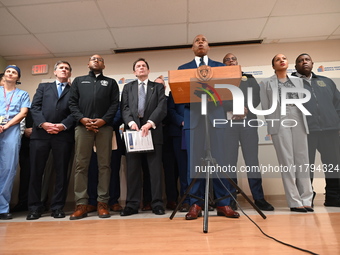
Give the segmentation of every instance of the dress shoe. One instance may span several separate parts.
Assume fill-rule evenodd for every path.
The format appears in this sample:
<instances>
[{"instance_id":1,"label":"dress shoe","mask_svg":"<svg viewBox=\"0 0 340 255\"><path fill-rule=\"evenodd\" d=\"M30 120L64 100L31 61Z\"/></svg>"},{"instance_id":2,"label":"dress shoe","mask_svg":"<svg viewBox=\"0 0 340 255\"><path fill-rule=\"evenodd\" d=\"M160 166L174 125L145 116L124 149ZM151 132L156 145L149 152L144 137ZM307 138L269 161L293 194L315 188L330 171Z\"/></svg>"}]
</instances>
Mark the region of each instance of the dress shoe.
<instances>
[{"instance_id":1,"label":"dress shoe","mask_svg":"<svg viewBox=\"0 0 340 255\"><path fill-rule=\"evenodd\" d=\"M151 211L152 209L151 205L152 204L148 203L144 205L143 206L141 210L144 211Z\"/></svg>"},{"instance_id":2,"label":"dress shoe","mask_svg":"<svg viewBox=\"0 0 340 255\"><path fill-rule=\"evenodd\" d=\"M166 208L170 210L175 210L177 206L177 203L174 201L168 201L166 205Z\"/></svg>"},{"instance_id":3,"label":"dress shoe","mask_svg":"<svg viewBox=\"0 0 340 255\"><path fill-rule=\"evenodd\" d=\"M77 205L74 213L70 216L70 220L74 220L79 219L86 217L87 217L88 209L87 210L88 206L89 205L84 205L82 204L78 205Z\"/></svg>"},{"instance_id":4,"label":"dress shoe","mask_svg":"<svg viewBox=\"0 0 340 255\"><path fill-rule=\"evenodd\" d=\"M304 207L307 211L308 212L314 212L314 209L310 206L306 206Z\"/></svg>"},{"instance_id":5,"label":"dress shoe","mask_svg":"<svg viewBox=\"0 0 340 255\"><path fill-rule=\"evenodd\" d=\"M107 203L99 202L98 202L97 206L97 210L99 218L109 218L111 216L109 212L109 207Z\"/></svg>"},{"instance_id":6,"label":"dress shoe","mask_svg":"<svg viewBox=\"0 0 340 255\"><path fill-rule=\"evenodd\" d=\"M188 212L190 207L191 206L187 203L183 203L180 208L179 211L182 212Z\"/></svg>"},{"instance_id":7,"label":"dress shoe","mask_svg":"<svg viewBox=\"0 0 340 255\"><path fill-rule=\"evenodd\" d=\"M40 218L41 217L41 213L37 211L30 211L26 218L26 220L35 220Z\"/></svg>"},{"instance_id":8,"label":"dress shoe","mask_svg":"<svg viewBox=\"0 0 340 255\"><path fill-rule=\"evenodd\" d=\"M12 214L10 213L1 213L0 215L0 219L5 220L13 219L12 218Z\"/></svg>"},{"instance_id":9,"label":"dress shoe","mask_svg":"<svg viewBox=\"0 0 340 255\"><path fill-rule=\"evenodd\" d=\"M138 210L133 209L130 207L125 207L120 213L121 216L129 216L135 214L139 213L138 212Z\"/></svg>"},{"instance_id":10,"label":"dress shoe","mask_svg":"<svg viewBox=\"0 0 340 255\"><path fill-rule=\"evenodd\" d=\"M52 210L52 212L51 217L58 218L65 218L65 214L63 210L61 209L55 209L57 210Z\"/></svg>"},{"instance_id":11,"label":"dress shoe","mask_svg":"<svg viewBox=\"0 0 340 255\"><path fill-rule=\"evenodd\" d=\"M155 206L152 210L152 212L156 215L164 215L165 213L165 211L163 207L159 205Z\"/></svg>"},{"instance_id":12,"label":"dress shoe","mask_svg":"<svg viewBox=\"0 0 340 255\"><path fill-rule=\"evenodd\" d=\"M289 209L291 210L289 211L300 212L307 213L307 210L303 207L294 207Z\"/></svg>"},{"instance_id":13,"label":"dress shoe","mask_svg":"<svg viewBox=\"0 0 340 255\"><path fill-rule=\"evenodd\" d=\"M14 206L10 211L13 212L17 212L28 211L28 205L26 201L26 203L20 202Z\"/></svg>"},{"instance_id":14,"label":"dress shoe","mask_svg":"<svg viewBox=\"0 0 340 255\"><path fill-rule=\"evenodd\" d=\"M110 206L111 211L117 212L121 212L123 210L122 206L118 203L114 204Z\"/></svg>"},{"instance_id":15,"label":"dress shoe","mask_svg":"<svg viewBox=\"0 0 340 255\"><path fill-rule=\"evenodd\" d=\"M87 211L88 213L97 211L97 206L91 205L87 205Z\"/></svg>"},{"instance_id":16,"label":"dress shoe","mask_svg":"<svg viewBox=\"0 0 340 255\"><path fill-rule=\"evenodd\" d=\"M255 200L255 204L260 210L265 211L273 211L274 209L275 208L264 199L258 199L260 200Z\"/></svg>"},{"instance_id":17,"label":"dress shoe","mask_svg":"<svg viewBox=\"0 0 340 255\"><path fill-rule=\"evenodd\" d=\"M232 210L236 211L238 209L236 201L232 199L230 203L230 208L231 206Z\"/></svg>"},{"instance_id":18,"label":"dress shoe","mask_svg":"<svg viewBox=\"0 0 340 255\"><path fill-rule=\"evenodd\" d=\"M185 219L188 220L192 220L197 219L197 218L202 216L202 208L196 204L193 204L190 208L188 213L186 214Z\"/></svg>"},{"instance_id":19,"label":"dress shoe","mask_svg":"<svg viewBox=\"0 0 340 255\"><path fill-rule=\"evenodd\" d=\"M331 201L327 200L324 202L324 206L329 207L340 207L340 200L333 200Z\"/></svg>"},{"instance_id":20,"label":"dress shoe","mask_svg":"<svg viewBox=\"0 0 340 255\"><path fill-rule=\"evenodd\" d=\"M230 206L218 206L216 207L217 213L217 215L220 216L224 216L230 218L238 218L240 217L239 213L235 212Z\"/></svg>"}]
</instances>

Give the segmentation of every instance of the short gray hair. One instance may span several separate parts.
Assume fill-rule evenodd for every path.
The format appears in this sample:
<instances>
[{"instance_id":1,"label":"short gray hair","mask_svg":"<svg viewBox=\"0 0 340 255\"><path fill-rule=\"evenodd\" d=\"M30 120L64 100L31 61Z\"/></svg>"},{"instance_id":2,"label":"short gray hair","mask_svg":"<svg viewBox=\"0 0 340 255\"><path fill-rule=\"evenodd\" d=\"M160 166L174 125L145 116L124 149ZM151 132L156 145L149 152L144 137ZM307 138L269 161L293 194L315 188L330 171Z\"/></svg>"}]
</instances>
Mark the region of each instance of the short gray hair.
<instances>
[{"instance_id":1,"label":"short gray hair","mask_svg":"<svg viewBox=\"0 0 340 255\"><path fill-rule=\"evenodd\" d=\"M61 60L59 60L59 62L58 60L54 66L54 70L56 70L59 65L62 64L67 64L69 66L70 70L71 73L72 69L72 68L69 62Z\"/></svg>"}]
</instances>

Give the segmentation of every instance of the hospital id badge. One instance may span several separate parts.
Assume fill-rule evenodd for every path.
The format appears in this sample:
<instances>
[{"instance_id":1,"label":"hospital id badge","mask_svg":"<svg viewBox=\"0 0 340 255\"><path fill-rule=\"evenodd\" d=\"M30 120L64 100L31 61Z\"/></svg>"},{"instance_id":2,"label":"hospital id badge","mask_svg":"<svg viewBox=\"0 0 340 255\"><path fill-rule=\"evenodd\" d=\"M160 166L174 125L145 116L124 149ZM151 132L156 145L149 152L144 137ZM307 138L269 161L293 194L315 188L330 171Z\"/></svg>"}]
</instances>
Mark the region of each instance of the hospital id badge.
<instances>
[{"instance_id":1,"label":"hospital id badge","mask_svg":"<svg viewBox=\"0 0 340 255\"><path fill-rule=\"evenodd\" d=\"M8 122L8 117L6 116L0 116L0 124L3 125L7 124Z\"/></svg>"}]
</instances>

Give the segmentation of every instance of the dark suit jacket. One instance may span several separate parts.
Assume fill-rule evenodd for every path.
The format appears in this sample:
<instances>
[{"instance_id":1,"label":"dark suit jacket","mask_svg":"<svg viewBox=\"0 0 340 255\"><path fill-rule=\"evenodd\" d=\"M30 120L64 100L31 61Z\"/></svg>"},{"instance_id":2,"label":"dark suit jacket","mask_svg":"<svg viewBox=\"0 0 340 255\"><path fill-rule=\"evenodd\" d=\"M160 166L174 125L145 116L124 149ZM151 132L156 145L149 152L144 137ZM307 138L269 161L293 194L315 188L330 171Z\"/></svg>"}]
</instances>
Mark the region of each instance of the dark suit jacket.
<instances>
[{"instance_id":1,"label":"dark suit jacket","mask_svg":"<svg viewBox=\"0 0 340 255\"><path fill-rule=\"evenodd\" d=\"M24 133L22 136L21 143L20 151L27 151L28 154L29 152L30 137L26 137ZM25 118L25 128L32 128L33 126L33 121L31 113L31 112L30 108L29 110L26 117Z\"/></svg>"},{"instance_id":2,"label":"dark suit jacket","mask_svg":"<svg viewBox=\"0 0 340 255\"><path fill-rule=\"evenodd\" d=\"M121 115L120 106L118 106L118 109L114 118L113 123L113 129L115 132L116 139L117 145L117 150L122 154L120 155L124 155L126 150L124 142L120 133L120 127L122 123L123 125L123 120Z\"/></svg>"},{"instance_id":3,"label":"dark suit jacket","mask_svg":"<svg viewBox=\"0 0 340 255\"><path fill-rule=\"evenodd\" d=\"M135 121L139 128L143 125L149 120L153 121L156 125L156 129L150 129L152 133L153 143L156 144L162 144L163 140L162 127L162 121L166 116L167 112L166 99L165 95L164 86L161 84L150 81L148 81L144 115L142 124L138 116L138 81L136 80L125 85L123 89L121 100L121 107L122 117L127 129L129 121Z\"/></svg>"},{"instance_id":4,"label":"dark suit jacket","mask_svg":"<svg viewBox=\"0 0 340 255\"><path fill-rule=\"evenodd\" d=\"M247 96L248 98L248 88L252 88L253 90L252 98L253 100L253 107L256 108L260 103L260 87L253 75L244 73L242 71L242 79L239 87L243 93L244 97L244 106L249 110ZM226 110L227 111L233 111L233 100L229 100L225 102ZM248 111L247 118L248 120L253 119L257 119L257 116L253 113L251 111Z\"/></svg>"},{"instance_id":5,"label":"dark suit jacket","mask_svg":"<svg viewBox=\"0 0 340 255\"><path fill-rule=\"evenodd\" d=\"M201 118L200 111L200 104L192 104L190 105L191 109L191 111L189 107L184 107L184 129L191 129L196 127L199 121L200 116ZM225 118L225 115L222 107L217 107L213 106L207 111L209 112L208 116L211 122L212 123L214 119L221 119ZM178 70L187 69L196 69L197 65L195 59L192 60L192 61L182 65L178 67ZM224 64L210 59L208 59L208 66L213 67L221 66L225 66ZM209 108L209 103L208 106Z\"/></svg>"},{"instance_id":6,"label":"dark suit jacket","mask_svg":"<svg viewBox=\"0 0 340 255\"><path fill-rule=\"evenodd\" d=\"M184 120L184 104L175 104L174 100L172 96L172 94L170 91L169 96L167 102L169 125L169 135L172 136L182 136L182 123Z\"/></svg>"},{"instance_id":7,"label":"dark suit jacket","mask_svg":"<svg viewBox=\"0 0 340 255\"><path fill-rule=\"evenodd\" d=\"M70 86L66 85L59 99L56 85L56 81L52 83L40 83L37 89L32 102L31 108L31 112L34 123L32 132L31 139L49 139L53 136L55 139L62 140L70 142L74 142L74 130L75 120L71 114L69 107L69 94ZM60 123L65 125L67 129L55 135L48 134L44 129L39 127L40 124L45 123L43 122Z\"/></svg>"},{"instance_id":8,"label":"dark suit jacket","mask_svg":"<svg viewBox=\"0 0 340 255\"><path fill-rule=\"evenodd\" d=\"M193 59L193 60L189 62L178 67L178 70L187 69L193 69L197 68L197 65L195 59ZM208 60L208 66L213 67L221 66L225 66L225 64L209 59Z\"/></svg>"}]
</instances>

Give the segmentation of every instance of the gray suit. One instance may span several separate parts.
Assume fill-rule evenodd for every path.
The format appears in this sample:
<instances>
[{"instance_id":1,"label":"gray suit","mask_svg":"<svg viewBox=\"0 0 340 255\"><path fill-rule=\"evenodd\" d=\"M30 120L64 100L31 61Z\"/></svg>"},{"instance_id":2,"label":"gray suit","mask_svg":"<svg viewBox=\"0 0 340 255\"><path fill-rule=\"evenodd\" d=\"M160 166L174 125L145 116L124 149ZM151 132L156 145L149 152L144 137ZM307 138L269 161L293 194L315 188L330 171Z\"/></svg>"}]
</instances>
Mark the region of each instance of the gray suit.
<instances>
[{"instance_id":1,"label":"gray suit","mask_svg":"<svg viewBox=\"0 0 340 255\"><path fill-rule=\"evenodd\" d=\"M278 80L276 75L274 75L269 78L264 80L260 83L260 94L262 109L265 110L269 109L272 106L273 102L273 90L274 88L278 88ZM265 115L266 119L281 119L281 106L279 100L275 111L273 113L266 116ZM276 121L272 125L268 125L268 134L273 135L271 134L276 134L279 132L280 126L280 122ZM291 76L289 78L295 86L297 88L304 88L303 83L299 78ZM306 117L306 116L302 114L303 122L303 126L307 134L309 133L308 128ZM304 97L302 93L298 93L299 97L300 98Z\"/></svg>"},{"instance_id":2,"label":"gray suit","mask_svg":"<svg viewBox=\"0 0 340 255\"><path fill-rule=\"evenodd\" d=\"M144 117L141 120L138 116L138 81L133 81L133 82L126 84L123 89L121 101L122 118L127 128L130 121L134 121L140 129L149 119L155 124L156 128L154 129L150 129L152 135L154 147L154 151L145 153L146 154L150 175L152 199L151 205L153 208L158 205L163 206L162 193L162 145L163 141L162 126L162 121L165 117L167 113L166 99L163 85L155 82L148 81L145 105ZM142 184L141 172L141 167L142 153L127 153L127 193L126 206L138 211L140 205Z\"/></svg>"},{"instance_id":3,"label":"gray suit","mask_svg":"<svg viewBox=\"0 0 340 255\"><path fill-rule=\"evenodd\" d=\"M281 172L287 201L290 208L305 206L311 206L312 200L312 187L309 179L308 156L308 144L307 139L308 129L306 117L296 106L287 106L286 115L281 115L281 106L278 98L278 105L275 111L271 114L265 116L267 120L272 119L278 119L281 121L267 121L268 133L271 135L276 152L279 164L282 166ZM273 103L273 96L274 88L278 88L278 80L276 74L260 83L260 94L262 107L263 111L269 109ZM288 77L297 88L303 88L303 82L295 77ZM299 99L304 95L298 93ZM281 124L284 119L285 127Z\"/></svg>"}]
</instances>

